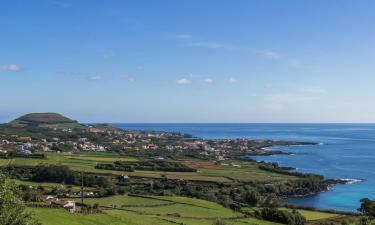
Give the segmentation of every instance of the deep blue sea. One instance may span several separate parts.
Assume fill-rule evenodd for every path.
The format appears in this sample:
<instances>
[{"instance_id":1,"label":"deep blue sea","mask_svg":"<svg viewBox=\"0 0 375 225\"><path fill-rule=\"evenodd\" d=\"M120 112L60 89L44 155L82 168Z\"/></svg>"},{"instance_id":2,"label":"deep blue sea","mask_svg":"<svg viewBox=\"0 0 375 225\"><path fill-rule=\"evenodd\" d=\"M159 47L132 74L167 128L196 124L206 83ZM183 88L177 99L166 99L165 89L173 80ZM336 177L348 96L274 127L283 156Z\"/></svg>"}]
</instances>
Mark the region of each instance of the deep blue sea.
<instances>
[{"instance_id":1,"label":"deep blue sea","mask_svg":"<svg viewBox=\"0 0 375 225\"><path fill-rule=\"evenodd\" d=\"M258 160L262 160L276 162L283 166L289 166L296 167L299 171L320 174L327 178L358 179L362 182L351 184L335 186L329 191L312 196L296 198L287 200L292 203L302 205L307 205L322 209L333 209L345 211L355 211L359 206L359 200L364 197L375 198L375 124L115 124L120 128L130 130L144 130L173 131L191 134L198 137L207 138L242 138L279 140L310 141L322 143L320 145L308 146L276 147L278 149L296 153L292 155L279 155L259 157L254 157Z\"/></svg>"}]
</instances>

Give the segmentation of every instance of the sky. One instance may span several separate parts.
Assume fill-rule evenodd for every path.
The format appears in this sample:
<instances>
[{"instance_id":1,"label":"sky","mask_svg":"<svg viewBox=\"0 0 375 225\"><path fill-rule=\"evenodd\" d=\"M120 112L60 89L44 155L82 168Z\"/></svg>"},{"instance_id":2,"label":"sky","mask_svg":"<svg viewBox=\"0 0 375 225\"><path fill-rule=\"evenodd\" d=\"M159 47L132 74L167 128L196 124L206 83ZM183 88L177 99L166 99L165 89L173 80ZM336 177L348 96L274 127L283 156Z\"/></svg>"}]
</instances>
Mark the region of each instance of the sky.
<instances>
[{"instance_id":1,"label":"sky","mask_svg":"<svg viewBox=\"0 0 375 225\"><path fill-rule=\"evenodd\" d=\"M368 123L375 122L375 0L316 0L312 1L280 0L100 0L13 0L0 2L0 122L6 122L23 114L33 112L57 112L82 122L162 123L167 122L191 123L195 122L222 123L260 122L295 123L355 122Z\"/></svg>"}]
</instances>

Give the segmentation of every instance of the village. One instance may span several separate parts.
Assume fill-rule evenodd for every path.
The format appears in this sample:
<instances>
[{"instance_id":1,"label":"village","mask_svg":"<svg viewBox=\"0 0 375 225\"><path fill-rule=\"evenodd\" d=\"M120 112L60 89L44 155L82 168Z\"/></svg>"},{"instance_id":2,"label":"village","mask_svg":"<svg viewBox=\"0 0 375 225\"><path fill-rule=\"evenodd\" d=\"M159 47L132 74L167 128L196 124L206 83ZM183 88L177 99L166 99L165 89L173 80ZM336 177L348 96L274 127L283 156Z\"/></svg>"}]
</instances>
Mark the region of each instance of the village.
<instances>
[{"instance_id":1,"label":"village","mask_svg":"<svg viewBox=\"0 0 375 225\"><path fill-rule=\"evenodd\" d=\"M149 151L163 150L173 152L191 152L198 153L203 157L208 157L218 161L222 161L230 157L235 152L251 155L259 155L277 153L264 148L276 144L272 142L263 140L233 139L224 139L210 140L194 138L190 135L170 132L141 131L125 131L114 129L99 128L94 126L87 126L84 131L80 130L79 132L71 129L63 129L59 130L55 129L53 130L59 134L54 137L46 137L38 139L30 136L23 136L14 134L10 135L5 135L0 133L0 153L3 157L8 154L24 155L25 156L47 152L108 152L115 151L119 152L136 151ZM281 146L286 143L280 143Z\"/></svg>"}]
</instances>

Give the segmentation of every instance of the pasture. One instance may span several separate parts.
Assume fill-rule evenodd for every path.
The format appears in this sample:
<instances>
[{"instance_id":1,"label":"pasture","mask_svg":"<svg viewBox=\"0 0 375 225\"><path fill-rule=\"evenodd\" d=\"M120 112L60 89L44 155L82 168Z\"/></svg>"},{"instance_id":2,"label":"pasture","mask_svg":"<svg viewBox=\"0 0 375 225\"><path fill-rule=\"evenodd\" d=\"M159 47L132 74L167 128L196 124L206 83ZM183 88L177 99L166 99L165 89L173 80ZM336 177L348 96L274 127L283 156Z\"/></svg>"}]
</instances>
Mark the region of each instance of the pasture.
<instances>
[{"instance_id":1,"label":"pasture","mask_svg":"<svg viewBox=\"0 0 375 225\"><path fill-rule=\"evenodd\" d=\"M124 196L115 196L104 198L97 198L85 199L85 203L90 204L98 203L103 210L102 213L88 215L72 214L62 209L42 208L28 208L42 224L55 225L74 225L78 224L97 225L116 225L120 224L127 225L157 225L180 224L193 225L197 224L206 225L212 225L218 217L226 222L226 224L235 225L257 224L262 225L275 225L277 224L252 218L245 218L243 214L235 212L216 203L192 198L164 196L145 196L139 197L122 195ZM59 218L58 220L53 218Z\"/></svg>"},{"instance_id":2,"label":"pasture","mask_svg":"<svg viewBox=\"0 0 375 225\"><path fill-rule=\"evenodd\" d=\"M171 179L177 179L203 181L222 182L232 182L233 180L244 181L278 182L288 179L294 179L296 177L269 172L259 169L257 164L243 162L239 167L229 166L225 166L211 162L203 161L182 161L182 163L190 167L197 169L197 172L178 172L152 171L137 170L133 172L116 171L112 170L96 169L95 166L98 163L112 163L116 161L133 161L131 162L142 160L136 158L116 155L112 153L82 153L78 154L66 153L47 153L45 159L31 158L0 159L0 166L10 165L15 166L36 166L42 164L53 164L70 166L68 167L73 170L106 175L120 175L125 173L130 176L140 177L157 178L165 177Z\"/></svg>"}]
</instances>

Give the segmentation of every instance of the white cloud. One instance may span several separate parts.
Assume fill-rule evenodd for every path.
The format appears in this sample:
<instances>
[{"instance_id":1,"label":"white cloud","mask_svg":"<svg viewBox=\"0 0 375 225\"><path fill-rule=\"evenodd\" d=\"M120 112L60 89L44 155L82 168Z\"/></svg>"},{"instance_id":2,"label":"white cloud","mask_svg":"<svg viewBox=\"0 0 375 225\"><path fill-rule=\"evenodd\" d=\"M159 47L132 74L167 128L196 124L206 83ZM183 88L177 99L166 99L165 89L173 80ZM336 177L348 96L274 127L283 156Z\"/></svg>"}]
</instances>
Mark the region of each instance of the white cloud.
<instances>
[{"instance_id":1,"label":"white cloud","mask_svg":"<svg viewBox=\"0 0 375 225\"><path fill-rule=\"evenodd\" d=\"M230 77L229 80L230 83L236 83L237 81L237 79L233 77Z\"/></svg>"},{"instance_id":2,"label":"white cloud","mask_svg":"<svg viewBox=\"0 0 375 225\"><path fill-rule=\"evenodd\" d=\"M189 75L190 79L199 78L201 78L203 76L198 74L189 73Z\"/></svg>"},{"instance_id":3,"label":"white cloud","mask_svg":"<svg viewBox=\"0 0 375 225\"><path fill-rule=\"evenodd\" d=\"M268 50L260 50L252 47L241 45L230 43L217 42L208 40L201 40L188 34L179 34L172 37L179 39L184 42L188 46L215 50L238 51L242 51L257 55L265 59L272 60L282 60L283 63L289 66L296 68L307 69L312 69L304 65L297 59L293 58L290 58L283 54L274 51Z\"/></svg>"},{"instance_id":4,"label":"white cloud","mask_svg":"<svg viewBox=\"0 0 375 225\"><path fill-rule=\"evenodd\" d=\"M126 76L126 79L131 82L134 82L135 81L135 77L133 76Z\"/></svg>"},{"instance_id":5,"label":"white cloud","mask_svg":"<svg viewBox=\"0 0 375 225\"><path fill-rule=\"evenodd\" d=\"M214 80L210 78L207 78L202 81L206 84L211 84L215 81Z\"/></svg>"},{"instance_id":6,"label":"white cloud","mask_svg":"<svg viewBox=\"0 0 375 225\"><path fill-rule=\"evenodd\" d=\"M301 93L274 93L276 94L271 94L264 97L265 107L271 110L276 111L290 110L293 109L306 106L306 105L310 105L314 102L320 99L320 97L315 95L309 95Z\"/></svg>"},{"instance_id":7,"label":"white cloud","mask_svg":"<svg viewBox=\"0 0 375 225\"><path fill-rule=\"evenodd\" d=\"M16 64L6 64L8 65L4 65L0 66L0 71L9 72L20 72L22 70L20 66Z\"/></svg>"},{"instance_id":8,"label":"white cloud","mask_svg":"<svg viewBox=\"0 0 375 225\"><path fill-rule=\"evenodd\" d=\"M113 50L109 49L103 49L101 52L103 56L104 59L108 59L113 58L113 57L115 54Z\"/></svg>"},{"instance_id":9,"label":"white cloud","mask_svg":"<svg viewBox=\"0 0 375 225\"><path fill-rule=\"evenodd\" d=\"M303 92L315 94L322 94L326 93L326 90L322 88L318 87L308 87L304 88L301 88L302 93Z\"/></svg>"},{"instance_id":10,"label":"white cloud","mask_svg":"<svg viewBox=\"0 0 375 225\"><path fill-rule=\"evenodd\" d=\"M242 48L243 47L233 45L231 44L220 43L214 42L193 42L189 44L190 46L197 47L212 49L216 49L233 50L238 50Z\"/></svg>"},{"instance_id":11,"label":"white cloud","mask_svg":"<svg viewBox=\"0 0 375 225\"><path fill-rule=\"evenodd\" d=\"M178 34L174 36L175 38L180 39L188 39L192 38L192 35L186 34Z\"/></svg>"},{"instance_id":12,"label":"white cloud","mask_svg":"<svg viewBox=\"0 0 375 225\"><path fill-rule=\"evenodd\" d=\"M279 53L271 51L257 51L257 53L261 55L263 57L267 59L276 60L277 60L281 58L281 55Z\"/></svg>"},{"instance_id":13,"label":"white cloud","mask_svg":"<svg viewBox=\"0 0 375 225\"><path fill-rule=\"evenodd\" d=\"M96 76L91 76L87 77L88 80L99 81L99 80L103 80L103 77L100 75L94 75Z\"/></svg>"},{"instance_id":14,"label":"white cloud","mask_svg":"<svg viewBox=\"0 0 375 225\"><path fill-rule=\"evenodd\" d=\"M184 78L178 80L175 82L179 85L190 85L191 84L191 80Z\"/></svg>"}]
</instances>

